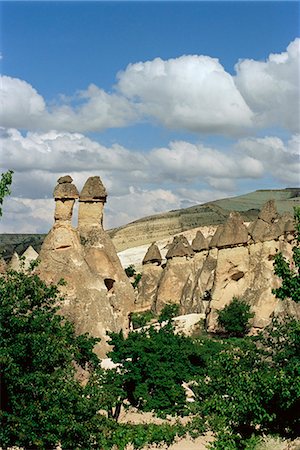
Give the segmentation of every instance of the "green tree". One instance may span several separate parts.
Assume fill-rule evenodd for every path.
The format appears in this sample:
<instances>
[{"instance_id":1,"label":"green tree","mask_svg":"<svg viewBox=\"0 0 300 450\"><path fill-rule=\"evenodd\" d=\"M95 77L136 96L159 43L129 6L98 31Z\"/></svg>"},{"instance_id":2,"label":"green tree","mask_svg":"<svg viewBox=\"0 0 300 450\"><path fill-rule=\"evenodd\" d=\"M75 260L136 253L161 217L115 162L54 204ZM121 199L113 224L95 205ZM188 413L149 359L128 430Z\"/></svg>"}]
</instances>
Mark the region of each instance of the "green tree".
<instances>
[{"instance_id":1,"label":"green tree","mask_svg":"<svg viewBox=\"0 0 300 450\"><path fill-rule=\"evenodd\" d=\"M170 321L168 324L158 329L151 327L147 330L139 332L131 332L125 340L123 333L110 333L111 344L114 348L109 354L113 361L120 364L120 372L126 397L130 404L144 411L155 411L158 415L175 414L184 414L187 410L185 391L182 386L182 381L189 381L202 361L197 354L197 350L191 338L176 334Z\"/></svg>"},{"instance_id":2,"label":"green tree","mask_svg":"<svg viewBox=\"0 0 300 450\"><path fill-rule=\"evenodd\" d=\"M167 303L162 309L158 318L158 321L161 323L165 321L168 321L177 316L178 316L179 312L179 305L177 304Z\"/></svg>"},{"instance_id":3,"label":"green tree","mask_svg":"<svg viewBox=\"0 0 300 450\"><path fill-rule=\"evenodd\" d=\"M2 206L5 195L6 196L10 194L10 186L12 182L12 176L13 172L14 171L10 170L6 172L1 174L0 185L0 218L2 215Z\"/></svg>"},{"instance_id":4,"label":"green tree","mask_svg":"<svg viewBox=\"0 0 300 450\"><path fill-rule=\"evenodd\" d=\"M250 306L242 300L234 297L231 302L218 312L218 324L231 336L239 337L243 337L249 330L250 326L248 321L255 315L250 312Z\"/></svg>"},{"instance_id":5,"label":"green tree","mask_svg":"<svg viewBox=\"0 0 300 450\"><path fill-rule=\"evenodd\" d=\"M297 245L293 246L293 260L291 264L288 260L284 258L281 252L280 252L275 255L274 266L274 271L276 275L282 279L282 285L277 289L273 289L273 292L277 298L282 299L290 298L296 302L300 302L300 249L299 245L300 241L300 207L294 207L294 213Z\"/></svg>"},{"instance_id":6,"label":"green tree","mask_svg":"<svg viewBox=\"0 0 300 450\"><path fill-rule=\"evenodd\" d=\"M75 378L75 365L92 370L98 365L98 358L92 349L98 340L84 335L75 336L74 326L57 313L60 298L57 286L47 286L38 276L24 273L9 272L0 278L0 364L1 374L0 445L3 449L13 445L33 449L52 449L60 443L64 449L90 448L88 443L92 435L87 422L91 424L96 421L99 408L98 396L89 384L84 388Z\"/></svg>"}]
</instances>

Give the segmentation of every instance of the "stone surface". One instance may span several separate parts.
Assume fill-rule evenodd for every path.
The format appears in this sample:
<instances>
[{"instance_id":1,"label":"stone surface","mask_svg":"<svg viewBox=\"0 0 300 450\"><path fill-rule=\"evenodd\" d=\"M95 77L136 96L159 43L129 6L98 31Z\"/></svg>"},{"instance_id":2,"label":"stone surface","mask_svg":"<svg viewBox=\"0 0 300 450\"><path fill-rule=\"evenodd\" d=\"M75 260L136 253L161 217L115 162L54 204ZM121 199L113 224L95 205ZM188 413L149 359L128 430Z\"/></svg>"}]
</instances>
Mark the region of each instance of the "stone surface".
<instances>
[{"instance_id":1,"label":"stone surface","mask_svg":"<svg viewBox=\"0 0 300 450\"><path fill-rule=\"evenodd\" d=\"M225 224L219 226L217 230L210 243L210 247L216 247L221 248L225 247L234 246L238 244L246 244L248 240L248 231L242 220L241 216L236 212L231 212L229 217L225 223Z\"/></svg>"},{"instance_id":2,"label":"stone surface","mask_svg":"<svg viewBox=\"0 0 300 450\"><path fill-rule=\"evenodd\" d=\"M83 201L81 203L84 220L79 221L78 229L74 229L69 221L57 220L43 242L40 254L40 264L36 270L45 281L56 283L62 278L66 281L66 286L61 287L61 291L64 296L64 300L60 308L61 313L70 319L75 325L76 333L88 333L95 337L101 338L101 342L97 344L95 349L99 356L104 356L109 349L106 332L123 330L126 336L129 326L129 314L133 311L134 301L134 294L133 289L121 265L111 240L102 227L103 201ZM98 196L103 193L103 188L99 194L99 187L103 186L99 177L93 177L86 182L88 194ZM61 183L62 187L68 183Z\"/></svg>"},{"instance_id":3,"label":"stone surface","mask_svg":"<svg viewBox=\"0 0 300 450\"><path fill-rule=\"evenodd\" d=\"M89 177L84 186L80 194L80 201L99 201L106 202L107 192L99 176L95 176L93 177Z\"/></svg>"},{"instance_id":4,"label":"stone surface","mask_svg":"<svg viewBox=\"0 0 300 450\"><path fill-rule=\"evenodd\" d=\"M157 292L158 287L160 283L160 279L163 272L163 270L161 266L150 264L148 264L143 267L142 277L137 287L137 291L138 291L135 302L135 311L141 311L151 309L154 304L156 300Z\"/></svg>"},{"instance_id":5,"label":"stone surface","mask_svg":"<svg viewBox=\"0 0 300 450\"><path fill-rule=\"evenodd\" d=\"M166 259L171 259L177 257L189 257L193 256L194 252L185 236L181 235L177 236L175 236L173 241L166 255Z\"/></svg>"},{"instance_id":6,"label":"stone surface","mask_svg":"<svg viewBox=\"0 0 300 450\"><path fill-rule=\"evenodd\" d=\"M260 219L270 224L273 223L278 216L277 210L275 205L275 201L273 200L269 200L269 201L265 203L258 216L258 219Z\"/></svg>"},{"instance_id":7,"label":"stone surface","mask_svg":"<svg viewBox=\"0 0 300 450\"><path fill-rule=\"evenodd\" d=\"M198 252L209 249L208 248L208 243L207 241L200 230L198 230L196 236L192 242L191 246L194 252Z\"/></svg>"},{"instance_id":8,"label":"stone surface","mask_svg":"<svg viewBox=\"0 0 300 450\"><path fill-rule=\"evenodd\" d=\"M160 251L158 247L155 243L152 243L150 247L148 249L142 262L143 265L148 264L152 264L154 263L161 264L162 258Z\"/></svg>"},{"instance_id":9,"label":"stone surface","mask_svg":"<svg viewBox=\"0 0 300 450\"><path fill-rule=\"evenodd\" d=\"M24 264L23 268L24 270L28 270L30 268L30 264L36 260L39 256L39 255L34 249L32 246L29 246L22 255L22 256L24 259Z\"/></svg>"},{"instance_id":10,"label":"stone surface","mask_svg":"<svg viewBox=\"0 0 300 450\"><path fill-rule=\"evenodd\" d=\"M9 263L8 264L8 269L16 271L19 271L20 269L20 260L19 256L15 251Z\"/></svg>"}]
</instances>

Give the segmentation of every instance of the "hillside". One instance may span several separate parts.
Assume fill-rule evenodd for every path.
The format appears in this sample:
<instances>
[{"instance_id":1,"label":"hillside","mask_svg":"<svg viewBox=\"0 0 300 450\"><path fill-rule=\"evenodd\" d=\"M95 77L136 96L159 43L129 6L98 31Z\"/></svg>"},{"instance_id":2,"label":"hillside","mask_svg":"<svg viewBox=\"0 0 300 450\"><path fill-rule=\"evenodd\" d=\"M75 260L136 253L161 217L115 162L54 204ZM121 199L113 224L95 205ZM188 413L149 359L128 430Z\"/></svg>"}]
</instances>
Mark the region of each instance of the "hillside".
<instances>
[{"instance_id":1,"label":"hillside","mask_svg":"<svg viewBox=\"0 0 300 450\"><path fill-rule=\"evenodd\" d=\"M236 211L240 212L245 222L256 220L259 211L262 206L267 200L274 199L279 213L289 212L293 212L293 206L300 205L300 188L285 188L287 189L269 190L259 190L243 195L218 200L194 206L184 209L176 210L142 218L123 226L108 231L118 252L130 248L148 244L154 241L164 239L181 232L202 226L217 225L224 222L230 213L230 211ZM5 259L9 259L15 250L21 255L30 244L35 250L39 252L42 243L45 235L41 234L0 234L0 251Z\"/></svg>"},{"instance_id":2,"label":"hillside","mask_svg":"<svg viewBox=\"0 0 300 450\"><path fill-rule=\"evenodd\" d=\"M238 211L242 216L244 221L248 222L256 219L259 211L264 203L270 199L274 199L276 204L277 209L280 214L293 211L293 206L300 205L300 188L288 188L280 190L258 190L254 192L239 196L222 199L183 209L146 217L135 221L124 226L110 230L110 235L118 251L150 243L196 227L212 225L217 225L224 222L229 215L231 211Z\"/></svg>"}]
</instances>

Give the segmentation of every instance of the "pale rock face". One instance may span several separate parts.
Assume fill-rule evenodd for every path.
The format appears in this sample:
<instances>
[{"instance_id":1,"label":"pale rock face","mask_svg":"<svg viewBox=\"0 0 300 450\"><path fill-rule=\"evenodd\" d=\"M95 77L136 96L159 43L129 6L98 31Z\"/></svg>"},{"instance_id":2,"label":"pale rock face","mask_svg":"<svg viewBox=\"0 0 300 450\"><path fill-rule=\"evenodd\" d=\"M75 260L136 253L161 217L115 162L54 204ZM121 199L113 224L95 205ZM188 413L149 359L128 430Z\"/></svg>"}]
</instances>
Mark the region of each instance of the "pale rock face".
<instances>
[{"instance_id":1,"label":"pale rock face","mask_svg":"<svg viewBox=\"0 0 300 450\"><path fill-rule=\"evenodd\" d=\"M1 274L5 273L7 269L7 265L4 259L2 258L0 258L0 272Z\"/></svg>"},{"instance_id":2,"label":"pale rock face","mask_svg":"<svg viewBox=\"0 0 300 450\"><path fill-rule=\"evenodd\" d=\"M206 312L206 322L209 331L216 331L218 327L217 321L218 311L224 308L235 297L241 298L251 305L251 310L256 314L251 323L254 328L262 328L269 324L273 315L283 315L288 313L300 319L300 305L290 300L282 301L277 299L271 290L281 285L281 281L274 273L274 259L276 252L280 251L286 259L292 260L292 250L296 243L294 232L295 227L291 222L291 215L286 215L278 218L273 202L268 202L262 210L257 220L247 229L241 220L238 214L232 214L226 224L218 227L212 240L212 246L209 250L196 253L191 257L186 258L184 253L178 252L178 256L172 255L162 272L158 282L157 289L155 289L155 279L147 279L148 287L144 290L144 284L146 277L141 280L139 288L139 301L142 305L146 300L147 293L151 290L152 309L159 313L163 306L167 303L174 303L180 305L180 312L185 314ZM248 230L253 238L249 240ZM174 244L180 244L180 238Z\"/></svg>"},{"instance_id":3,"label":"pale rock face","mask_svg":"<svg viewBox=\"0 0 300 450\"><path fill-rule=\"evenodd\" d=\"M142 277L137 287L138 293L136 297L135 306L135 311L141 311L145 310L150 309L155 302L158 287L160 283L160 279L163 272L163 267L152 264L146 264L143 269Z\"/></svg>"},{"instance_id":4,"label":"pale rock face","mask_svg":"<svg viewBox=\"0 0 300 450\"><path fill-rule=\"evenodd\" d=\"M227 220L225 224L219 226L216 231L215 234L210 242L210 247L214 247L221 248L241 244L246 244L248 241L248 231L242 220L241 216L236 212L232 212Z\"/></svg>"},{"instance_id":5,"label":"pale rock face","mask_svg":"<svg viewBox=\"0 0 300 450\"><path fill-rule=\"evenodd\" d=\"M20 260L19 256L15 251L9 263L8 264L8 269L16 271L19 271L20 269Z\"/></svg>"},{"instance_id":6,"label":"pale rock face","mask_svg":"<svg viewBox=\"0 0 300 450\"><path fill-rule=\"evenodd\" d=\"M86 225L90 226L91 225L96 225L94 226L101 225L102 227L103 221L103 207L104 207L103 203L97 201L93 201L87 202L81 201L79 202L78 221L78 226L81 227Z\"/></svg>"},{"instance_id":7,"label":"pale rock face","mask_svg":"<svg viewBox=\"0 0 300 450\"><path fill-rule=\"evenodd\" d=\"M193 241L191 246L194 252L198 252L209 249L208 248L208 243L207 241L200 230L198 230L196 235Z\"/></svg>"},{"instance_id":8,"label":"pale rock face","mask_svg":"<svg viewBox=\"0 0 300 450\"><path fill-rule=\"evenodd\" d=\"M24 258L24 263L23 270L27 270L30 268L30 264L37 259L39 255L34 249L32 246L29 246L22 255L25 259Z\"/></svg>"},{"instance_id":9,"label":"pale rock face","mask_svg":"<svg viewBox=\"0 0 300 450\"><path fill-rule=\"evenodd\" d=\"M41 262L37 270L41 277L47 282L56 283L62 278L66 281L67 285L60 288L64 300L59 311L73 322L77 333L88 333L93 336L101 338L101 342L96 345L95 350L100 357L104 357L109 349L106 332L111 331L118 332L123 328L125 336L129 328L129 314L133 311L134 299L133 289L126 275L123 270L111 240L102 227L103 204L106 198L93 198L104 194L104 188L98 176L88 180L83 190L85 195L80 197L80 212L78 231L72 227L70 221L58 220L45 238L40 254ZM69 180L69 178L58 186L65 186Z\"/></svg>"},{"instance_id":10,"label":"pale rock face","mask_svg":"<svg viewBox=\"0 0 300 450\"><path fill-rule=\"evenodd\" d=\"M56 201L55 206L55 211L54 218L55 222L60 221L65 221L71 223L72 216L74 204L75 204L75 200L73 199L69 200L71 199L61 200L60 199Z\"/></svg>"},{"instance_id":11,"label":"pale rock face","mask_svg":"<svg viewBox=\"0 0 300 450\"><path fill-rule=\"evenodd\" d=\"M152 243L150 247L148 249L142 262L143 265L147 264L151 264L156 263L159 265L161 264L162 258L160 251L158 247L155 243Z\"/></svg>"}]
</instances>

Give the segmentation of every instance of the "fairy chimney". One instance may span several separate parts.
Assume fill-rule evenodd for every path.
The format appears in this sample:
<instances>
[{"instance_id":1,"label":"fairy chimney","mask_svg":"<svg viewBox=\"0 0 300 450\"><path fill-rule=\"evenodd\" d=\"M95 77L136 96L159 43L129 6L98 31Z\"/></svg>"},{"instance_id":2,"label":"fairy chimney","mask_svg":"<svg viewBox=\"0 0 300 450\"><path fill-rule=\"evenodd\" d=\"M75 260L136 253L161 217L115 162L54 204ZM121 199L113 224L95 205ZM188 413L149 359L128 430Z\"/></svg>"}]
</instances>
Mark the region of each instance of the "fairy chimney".
<instances>
[{"instance_id":1,"label":"fairy chimney","mask_svg":"<svg viewBox=\"0 0 300 450\"><path fill-rule=\"evenodd\" d=\"M191 245L194 252L199 252L203 250L207 250L208 249L208 245L207 241L204 236L200 230L198 230L196 235L193 241L192 240L192 245Z\"/></svg>"},{"instance_id":2,"label":"fairy chimney","mask_svg":"<svg viewBox=\"0 0 300 450\"><path fill-rule=\"evenodd\" d=\"M100 224L102 227L103 221L103 213L104 203L106 202L107 194L106 190L99 176L95 176L93 177L89 177L84 186L80 194L79 199L79 204L78 223L79 227L86 225L91 226Z\"/></svg>"},{"instance_id":3,"label":"fairy chimney","mask_svg":"<svg viewBox=\"0 0 300 450\"><path fill-rule=\"evenodd\" d=\"M168 251L166 255L166 260L171 259L175 257L190 257L194 255L194 252L188 241L185 236L181 235L179 236L175 236L171 246Z\"/></svg>"},{"instance_id":4,"label":"fairy chimney","mask_svg":"<svg viewBox=\"0 0 300 450\"><path fill-rule=\"evenodd\" d=\"M155 243L152 243L148 249L142 262L143 265L148 264L155 264L160 265L162 261L162 257L160 251L158 247Z\"/></svg>"},{"instance_id":5,"label":"fairy chimney","mask_svg":"<svg viewBox=\"0 0 300 450\"><path fill-rule=\"evenodd\" d=\"M231 212L226 222L218 227L210 243L210 247L215 247L220 248L238 245L239 244L246 244L248 240L248 231L239 213L237 212Z\"/></svg>"},{"instance_id":6,"label":"fairy chimney","mask_svg":"<svg viewBox=\"0 0 300 450\"><path fill-rule=\"evenodd\" d=\"M71 223L73 209L75 201L79 196L78 191L76 187L72 182L73 180L71 176L67 175L60 177L57 181L58 183L55 188L53 194L55 201L55 212L54 216L55 222L64 222Z\"/></svg>"}]
</instances>

